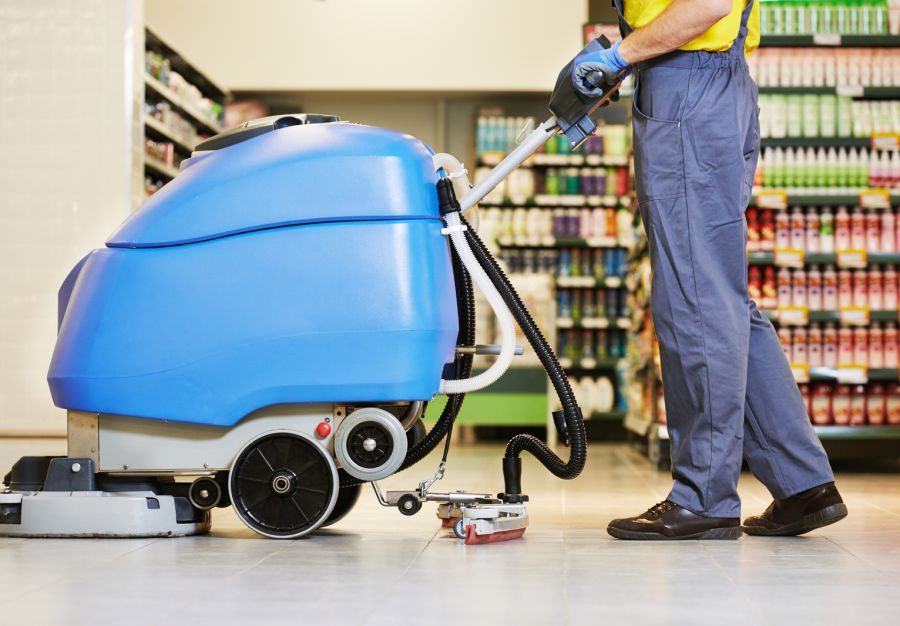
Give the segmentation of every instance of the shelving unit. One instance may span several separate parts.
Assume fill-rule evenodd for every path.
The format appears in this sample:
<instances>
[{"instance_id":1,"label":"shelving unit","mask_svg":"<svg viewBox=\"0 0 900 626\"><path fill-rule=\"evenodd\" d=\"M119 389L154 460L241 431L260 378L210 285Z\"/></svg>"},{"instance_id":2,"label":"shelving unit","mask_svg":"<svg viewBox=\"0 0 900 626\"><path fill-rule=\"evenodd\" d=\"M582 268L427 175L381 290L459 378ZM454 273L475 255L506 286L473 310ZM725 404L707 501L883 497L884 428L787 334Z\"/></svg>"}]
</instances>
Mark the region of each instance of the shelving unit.
<instances>
[{"instance_id":1,"label":"shelving unit","mask_svg":"<svg viewBox=\"0 0 900 626\"><path fill-rule=\"evenodd\" d=\"M178 174L180 161L190 156L195 146L201 139L224 131L221 119L227 97L227 93L171 46L150 30L145 29L146 60L142 77L143 89L142 139L145 145L139 152L143 160L144 199ZM165 71L155 63L164 58ZM169 84L164 83L160 78L167 80Z\"/></svg>"},{"instance_id":2,"label":"shelving unit","mask_svg":"<svg viewBox=\"0 0 900 626\"><path fill-rule=\"evenodd\" d=\"M625 426L641 438L654 467L669 468L669 445L661 399L662 385L649 315L648 281L642 280L636 269L646 251L646 240L632 250L634 277L629 278L632 305L631 344L629 373L634 385L629 405L641 408L628 413ZM780 189L755 188L750 203L762 213L784 211L794 207L861 207L865 210L892 210L896 214L900 205L900 189L845 188L829 189L812 187L808 190L798 188ZM832 457L900 457L900 425L815 426L815 430ZM863 260L844 254L803 253L799 258L769 251L748 253L748 263L752 266L798 267L831 265L848 268L890 267L900 265L900 252L867 251ZM762 148L867 149L876 154L900 149L900 134L887 132L867 136L815 137L766 137L761 140ZM823 48L822 53L831 54L836 48L900 47L900 37L885 35L763 35L761 47ZM811 385L852 384L882 384L887 395L898 380L898 369L848 367L833 369L818 367L804 369L797 366L794 370L800 381L805 373ZM900 100L900 86L781 87L759 86L759 94L808 95L830 95L861 99ZM847 315L847 310L806 310L797 323L833 324L839 328L897 324L898 310L868 310L859 318ZM775 324L780 327L779 311L762 311Z\"/></svg>"}]
</instances>

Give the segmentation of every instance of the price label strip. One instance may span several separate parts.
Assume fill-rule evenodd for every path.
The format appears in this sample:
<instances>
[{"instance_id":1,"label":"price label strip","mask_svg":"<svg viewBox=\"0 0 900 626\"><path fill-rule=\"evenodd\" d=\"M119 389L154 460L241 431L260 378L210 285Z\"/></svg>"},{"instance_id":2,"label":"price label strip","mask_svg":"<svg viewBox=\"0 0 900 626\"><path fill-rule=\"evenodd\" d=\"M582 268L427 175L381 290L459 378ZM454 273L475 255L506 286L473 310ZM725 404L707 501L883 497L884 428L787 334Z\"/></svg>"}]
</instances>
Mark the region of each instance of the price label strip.
<instances>
[{"instance_id":1,"label":"price label strip","mask_svg":"<svg viewBox=\"0 0 900 626\"><path fill-rule=\"evenodd\" d=\"M868 367L864 365L851 365L837 368L837 378L839 383L844 384L866 384L868 381Z\"/></svg>"},{"instance_id":2,"label":"price label strip","mask_svg":"<svg viewBox=\"0 0 900 626\"><path fill-rule=\"evenodd\" d=\"M783 190L761 190L756 197L756 204L758 208L763 209L783 210L787 208L787 193Z\"/></svg>"},{"instance_id":3,"label":"price label strip","mask_svg":"<svg viewBox=\"0 0 900 626\"><path fill-rule=\"evenodd\" d=\"M875 133L871 139L873 148L878 149L893 150L900 149L900 133Z\"/></svg>"},{"instance_id":4,"label":"price label strip","mask_svg":"<svg viewBox=\"0 0 900 626\"><path fill-rule=\"evenodd\" d=\"M774 264L780 267L803 268L805 263L805 251L801 249L787 248L776 248L774 252Z\"/></svg>"},{"instance_id":5,"label":"price label strip","mask_svg":"<svg viewBox=\"0 0 900 626\"><path fill-rule=\"evenodd\" d=\"M795 364L791 363L791 368L795 381L799 384L808 383L810 380L809 368L808 364Z\"/></svg>"},{"instance_id":6,"label":"price label strip","mask_svg":"<svg viewBox=\"0 0 900 626\"><path fill-rule=\"evenodd\" d=\"M777 313L779 322L785 325L798 326L804 326L809 324L809 314L808 307L802 306L780 306Z\"/></svg>"},{"instance_id":7,"label":"price label strip","mask_svg":"<svg viewBox=\"0 0 900 626\"><path fill-rule=\"evenodd\" d=\"M859 204L862 208L869 209L888 209L891 205L890 193L888 189L884 188L873 188L860 191Z\"/></svg>"},{"instance_id":8,"label":"price label strip","mask_svg":"<svg viewBox=\"0 0 900 626\"><path fill-rule=\"evenodd\" d=\"M869 307L845 306L839 308L839 317L842 324L856 326L867 326L870 321L870 311Z\"/></svg>"},{"instance_id":9,"label":"price label strip","mask_svg":"<svg viewBox=\"0 0 900 626\"><path fill-rule=\"evenodd\" d=\"M863 249L847 249L837 251L836 260L838 266L842 268L866 268L868 264L867 254L867 250Z\"/></svg>"}]
</instances>

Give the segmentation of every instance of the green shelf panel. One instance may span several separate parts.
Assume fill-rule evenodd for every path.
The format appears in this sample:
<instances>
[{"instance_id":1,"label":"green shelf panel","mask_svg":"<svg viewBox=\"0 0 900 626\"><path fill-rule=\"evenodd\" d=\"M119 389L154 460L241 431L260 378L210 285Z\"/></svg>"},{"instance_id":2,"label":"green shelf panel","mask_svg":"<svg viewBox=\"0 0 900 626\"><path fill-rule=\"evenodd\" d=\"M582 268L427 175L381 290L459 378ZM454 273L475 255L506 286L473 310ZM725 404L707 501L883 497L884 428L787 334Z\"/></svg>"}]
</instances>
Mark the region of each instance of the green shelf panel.
<instances>
[{"instance_id":1,"label":"green shelf panel","mask_svg":"<svg viewBox=\"0 0 900 626\"><path fill-rule=\"evenodd\" d=\"M797 146L822 147L872 147L872 137L790 137L788 138L763 138L759 141L762 147L793 147Z\"/></svg>"},{"instance_id":2,"label":"green shelf panel","mask_svg":"<svg viewBox=\"0 0 900 626\"><path fill-rule=\"evenodd\" d=\"M820 439L844 439L869 440L878 439L882 440L887 439L891 440L900 439L900 426L835 426L815 426L814 429Z\"/></svg>"},{"instance_id":3,"label":"green shelf panel","mask_svg":"<svg viewBox=\"0 0 900 626\"><path fill-rule=\"evenodd\" d=\"M808 315L810 322L840 322L840 313L837 311L826 311L820 310L818 311L809 311ZM896 311L870 311L870 321L878 322L893 321L898 321L898 315ZM768 310L763 312L770 320L777 321L777 311Z\"/></svg>"},{"instance_id":4,"label":"green shelf panel","mask_svg":"<svg viewBox=\"0 0 900 626\"><path fill-rule=\"evenodd\" d=\"M868 253L868 260L870 265L877 265L888 264L886 265L900 264L900 253L873 253ZM807 265L815 265L836 264L836 254L815 253L805 254L805 261ZM748 261L750 265L772 265L774 262L774 254L770 252L755 252L748 254Z\"/></svg>"},{"instance_id":5,"label":"green shelf panel","mask_svg":"<svg viewBox=\"0 0 900 626\"><path fill-rule=\"evenodd\" d=\"M815 35L811 34L805 35L780 35L766 34L761 37L760 47L822 47L826 48L845 47L900 47L900 36L888 35L843 35L829 34Z\"/></svg>"},{"instance_id":6,"label":"green shelf panel","mask_svg":"<svg viewBox=\"0 0 900 626\"><path fill-rule=\"evenodd\" d=\"M518 367L514 366L509 368L503 376L489 387L478 392L480 394L514 394L519 393L546 394L548 382L547 374L542 367ZM473 369L473 376L482 373L486 369L480 368ZM471 396L467 396L466 403Z\"/></svg>"},{"instance_id":7,"label":"green shelf panel","mask_svg":"<svg viewBox=\"0 0 900 626\"><path fill-rule=\"evenodd\" d=\"M859 204L860 198L858 194L826 195L820 195L794 194L787 197L787 202L788 206L837 206L844 205L855 206ZM892 206L896 206L900 205L900 195L892 193L890 197ZM753 195L751 199L751 207L757 204L757 196Z\"/></svg>"},{"instance_id":8,"label":"green shelf panel","mask_svg":"<svg viewBox=\"0 0 900 626\"><path fill-rule=\"evenodd\" d=\"M457 423L464 424L495 426L545 426L548 418L548 399L546 394L508 393L489 393L477 392L466 396L463 406L457 419ZM437 420L446 403L446 396L436 396L435 400L429 403L424 420L432 422Z\"/></svg>"},{"instance_id":9,"label":"green shelf panel","mask_svg":"<svg viewBox=\"0 0 900 626\"><path fill-rule=\"evenodd\" d=\"M781 86L777 87L769 86L758 88L759 94L776 94L787 95L798 94L803 95L807 94L818 95L849 95L856 98L866 98L889 99L900 97L900 87L865 87L859 90L855 90L851 88L843 89L839 89L835 87L805 87Z\"/></svg>"}]
</instances>

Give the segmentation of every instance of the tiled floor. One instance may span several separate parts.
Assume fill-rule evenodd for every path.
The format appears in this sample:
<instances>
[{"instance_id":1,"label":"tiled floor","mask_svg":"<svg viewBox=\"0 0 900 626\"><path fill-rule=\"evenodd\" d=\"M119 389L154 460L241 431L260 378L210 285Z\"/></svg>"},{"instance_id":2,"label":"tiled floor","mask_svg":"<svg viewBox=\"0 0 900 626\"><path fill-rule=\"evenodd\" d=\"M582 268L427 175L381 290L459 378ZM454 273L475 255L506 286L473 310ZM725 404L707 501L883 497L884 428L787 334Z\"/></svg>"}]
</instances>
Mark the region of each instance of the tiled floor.
<instances>
[{"instance_id":1,"label":"tiled floor","mask_svg":"<svg viewBox=\"0 0 900 626\"><path fill-rule=\"evenodd\" d=\"M733 542L632 543L613 540L603 530L610 517L636 513L666 496L668 476L649 470L646 461L627 446L592 446L586 475L573 482L557 481L527 460L524 483L531 496L531 526L523 539L501 544L466 547L438 527L431 504L412 519L380 507L368 491L354 511L333 529L307 539L286 542L260 538L242 526L230 510L217 510L212 535L196 538L151 540L0 540L0 607L5 623L50 625L267 624L601 624L896 624L900 601L900 474L841 474L839 484L851 511L847 520L802 539L746 538ZM447 488L500 489L499 446L455 449L445 483ZM0 467L6 469L19 453L56 453L64 444L51 440L0 443ZM765 490L748 475L740 486L747 513L759 511L769 503ZM429 462L386 482L386 486L409 488L434 468Z\"/></svg>"}]
</instances>

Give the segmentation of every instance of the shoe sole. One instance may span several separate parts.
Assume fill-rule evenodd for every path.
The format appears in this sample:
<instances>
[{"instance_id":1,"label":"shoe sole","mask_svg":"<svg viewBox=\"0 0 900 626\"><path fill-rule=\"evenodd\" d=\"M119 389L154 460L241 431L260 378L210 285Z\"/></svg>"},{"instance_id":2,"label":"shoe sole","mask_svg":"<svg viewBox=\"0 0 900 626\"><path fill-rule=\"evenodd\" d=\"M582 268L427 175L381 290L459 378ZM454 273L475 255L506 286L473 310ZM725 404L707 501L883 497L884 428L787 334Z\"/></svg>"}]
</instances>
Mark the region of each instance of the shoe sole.
<instances>
[{"instance_id":1,"label":"shoe sole","mask_svg":"<svg viewBox=\"0 0 900 626\"><path fill-rule=\"evenodd\" d=\"M759 526L743 526L744 532L750 535L761 536L797 536L835 523L847 517L848 511L846 504L840 503L825 508L817 512L806 515L799 521L792 524L773 529Z\"/></svg>"},{"instance_id":2,"label":"shoe sole","mask_svg":"<svg viewBox=\"0 0 900 626\"><path fill-rule=\"evenodd\" d=\"M720 528L716 528L688 535L673 536L669 536L657 533L629 531L611 527L607 527L607 532L612 536L618 539L631 540L664 541L689 540L735 540L740 538L742 534L742 527L739 525L732 527Z\"/></svg>"}]
</instances>

